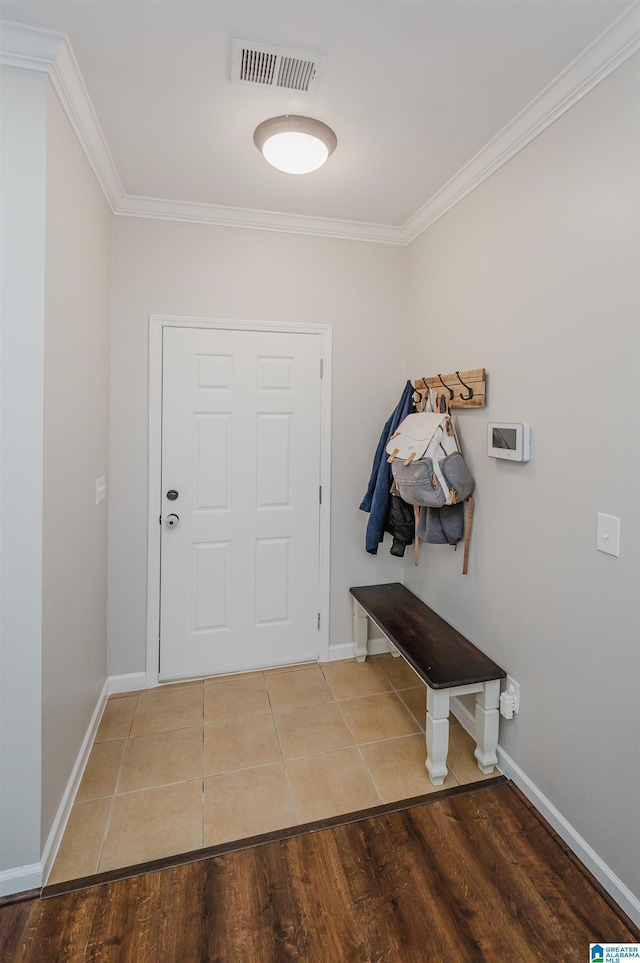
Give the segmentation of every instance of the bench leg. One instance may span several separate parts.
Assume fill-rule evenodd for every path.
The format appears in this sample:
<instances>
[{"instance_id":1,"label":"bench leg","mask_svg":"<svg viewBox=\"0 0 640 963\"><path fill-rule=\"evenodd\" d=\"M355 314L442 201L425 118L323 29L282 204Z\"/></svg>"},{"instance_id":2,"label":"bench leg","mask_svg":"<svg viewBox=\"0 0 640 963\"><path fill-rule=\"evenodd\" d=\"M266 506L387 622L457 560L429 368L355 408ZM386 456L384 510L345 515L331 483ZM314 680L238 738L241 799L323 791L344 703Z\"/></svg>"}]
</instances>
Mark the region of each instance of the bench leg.
<instances>
[{"instance_id":1,"label":"bench leg","mask_svg":"<svg viewBox=\"0 0 640 963\"><path fill-rule=\"evenodd\" d=\"M358 662L364 662L366 658L367 654L368 624L368 618L365 611L355 598L353 600L353 633L355 657Z\"/></svg>"},{"instance_id":2,"label":"bench leg","mask_svg":"<svg viewBox=\"0 0 640 963\"><path fill-rule=\"evenodd\" d=\"M499 710L500 680L494 680L484 684L483 691L477 694L476 701L475 719L476 741L477 745L474 754L481 772L486 775L492 773L498 761L497 756L497 751L499 723Z\"/></svg>"},{"instance_id":3,"label":"bench leg","mask_svg":"<svg viewBox=\"0 0 640 963\"><path fill-rule=\"evenodd\" d=\"M400 653L398 649L391 643L390 642L390 647L391 655L394 657L400 657Z\"/></svg>"},{"instance_id":4,"label":"bench leg","mask_svg":"<svg viewBox=\"0 0 640 963\"><path fill-rule=\"evenodd\" d=\"M427 685L427 702L426 735L427 755L426 766L431 782L434 786L441 786L447 774L446 758L448 753L449 735L449 708L450 694L448 689L433 690Z\"/></svg>"}]
</instances>

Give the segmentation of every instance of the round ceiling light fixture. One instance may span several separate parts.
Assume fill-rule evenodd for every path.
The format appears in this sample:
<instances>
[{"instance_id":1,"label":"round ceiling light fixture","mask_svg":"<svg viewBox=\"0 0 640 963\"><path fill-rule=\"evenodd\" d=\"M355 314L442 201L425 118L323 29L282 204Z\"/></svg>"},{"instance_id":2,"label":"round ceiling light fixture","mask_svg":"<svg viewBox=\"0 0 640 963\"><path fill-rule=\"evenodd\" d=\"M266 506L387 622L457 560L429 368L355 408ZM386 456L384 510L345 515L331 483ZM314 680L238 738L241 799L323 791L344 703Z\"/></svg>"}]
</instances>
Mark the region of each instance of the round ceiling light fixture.
<instances>
[{"instance_id":1,"label":"round ceiling light fixture","mask_svg":"<svg viewBox=\"0 0 640 963\"><path fill-rule=\"evenodd\" d=\"M297 174L308 173L321 167L335 149L337 142L336 134L324 123L315 119L297 115L283 115L269 119L259 124L254 133L254 143L271 165L284 172Z\"/></svg>"}]
</instances>

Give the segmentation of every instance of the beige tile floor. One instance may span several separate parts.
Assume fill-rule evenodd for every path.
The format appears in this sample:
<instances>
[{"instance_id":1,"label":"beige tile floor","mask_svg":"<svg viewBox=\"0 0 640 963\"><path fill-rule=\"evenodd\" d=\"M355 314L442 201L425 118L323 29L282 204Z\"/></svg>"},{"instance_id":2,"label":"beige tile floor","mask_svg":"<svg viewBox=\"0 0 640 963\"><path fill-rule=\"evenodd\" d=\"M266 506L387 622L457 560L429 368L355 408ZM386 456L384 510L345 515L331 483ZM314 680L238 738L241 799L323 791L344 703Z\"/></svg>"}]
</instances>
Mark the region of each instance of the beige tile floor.
<instances>
[{"instance_id":1,"label":"beige tile floor","mask_svg":"<svg viewBox=\"0 0 640 963\"><path fill-rule=\"evenodd\" d=\"M354 661L284 668L172 685L109 698L48 884L73 879L433 792L425 767L426 688L405 661L384 654L360 664ZM484 779L475 763L472 739L452 717L446 788Z\"/></svg>"}]
</instances>

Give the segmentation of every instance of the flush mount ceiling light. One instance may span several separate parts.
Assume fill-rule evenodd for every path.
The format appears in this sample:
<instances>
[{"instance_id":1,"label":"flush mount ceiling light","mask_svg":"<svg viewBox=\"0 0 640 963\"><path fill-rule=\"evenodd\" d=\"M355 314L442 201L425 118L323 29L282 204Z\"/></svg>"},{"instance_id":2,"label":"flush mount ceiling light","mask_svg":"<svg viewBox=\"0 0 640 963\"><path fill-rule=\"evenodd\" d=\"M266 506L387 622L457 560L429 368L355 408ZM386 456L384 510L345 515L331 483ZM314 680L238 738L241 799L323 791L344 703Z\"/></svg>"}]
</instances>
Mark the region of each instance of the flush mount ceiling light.
<instances>
[{"instance_id":1,"label":"flush mount ceiling light","mask_svg":"<svg viewBox=\"0 0 640 963\"><path fill-rule=\"evenodd\" d=\"M298 174L311 172L322 166L338 144L336 135L327 125L315 119L296 115L283 115L266 120L257 127L254 134L254 143L271 165L284 172Z\"/></svg>"}]
</instances>

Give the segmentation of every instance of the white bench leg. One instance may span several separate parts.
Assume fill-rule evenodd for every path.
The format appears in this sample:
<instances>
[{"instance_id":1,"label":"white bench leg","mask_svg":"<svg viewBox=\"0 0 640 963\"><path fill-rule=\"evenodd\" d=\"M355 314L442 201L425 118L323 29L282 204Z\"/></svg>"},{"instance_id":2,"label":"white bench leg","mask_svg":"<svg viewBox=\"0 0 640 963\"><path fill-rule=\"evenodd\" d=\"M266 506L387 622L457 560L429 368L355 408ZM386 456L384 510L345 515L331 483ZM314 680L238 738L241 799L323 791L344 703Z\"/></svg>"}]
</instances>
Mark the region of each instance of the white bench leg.
<instances>
[{"instance_id":1,"label":"white bench leg","mask_svg":"<svg viewBox=\"0 0 640 963\"><path fill-rule=\"evenodd\" d=\"M448 689L433 690L427 685L427 702L426 735L427 755L426 766L431 782L434 786L441 786L447 774L446 758L448 753L449 735L449 711L450 693Z\"/></svg>"},{"instance_id":2,"label":"white bench leg","mask_svg":"<svg viewBox=\"0 0 640 963\"><path fill-rule=\"evenodd\" d=\"M365 662L367 653L368 627L368 618L365 611L355 598L353 598L353 633L355 657L358 662Z\"/></svg>"},{"instance_id":3,"label":"white bench leg","mask_svg":"<svg viewBox=\"0 0 640 963\"><path fill-rule=\"evenodd\" d=\"M400 653L398 649L391 643L390 644L390 650L393 657L400 657Z\"/></svg>"},{"instance_id":4,"label":"white bench leg","mask_svg":"<svg viewBox=\"0 0 640 963\"><path fill-rule=\"evenodd\" d=\"M477 745L474 754L481 772L486 775L492 773L498 761L497 756L497 750L499 723L499 708L500 680L494 680L484 684L483 691L477 694L476 699L475 719L476 741Z\"/></svg>"}]
</instances>

